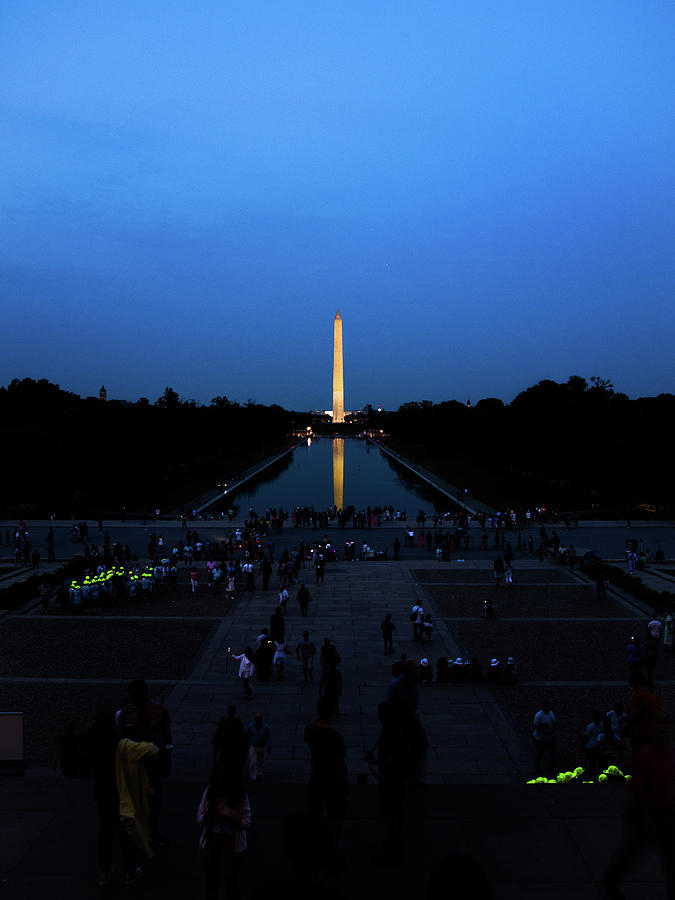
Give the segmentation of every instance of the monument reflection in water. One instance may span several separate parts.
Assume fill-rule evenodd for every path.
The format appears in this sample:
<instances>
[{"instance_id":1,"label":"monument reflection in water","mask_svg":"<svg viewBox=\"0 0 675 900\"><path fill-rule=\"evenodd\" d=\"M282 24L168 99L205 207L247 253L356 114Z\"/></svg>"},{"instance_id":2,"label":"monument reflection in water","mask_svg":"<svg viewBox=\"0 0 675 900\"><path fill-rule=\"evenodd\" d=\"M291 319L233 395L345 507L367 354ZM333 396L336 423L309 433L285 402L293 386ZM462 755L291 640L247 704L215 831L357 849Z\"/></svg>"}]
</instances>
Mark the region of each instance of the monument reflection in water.
<instances>
[{"instance_id":1,"label":"monument reflection in water","mask_svg":"<svg viewBox=\"0 0 675 900\"><path fill-rule=\"evenodd\" d=\"M356 438L326 438L322 437L297 447L290 457L264 471L259 478L244 484L241 489L228 495L214 511L234 505L244 511L252 508L261 513L268 507L282 507L290 511L298 506L313 506L318 510L335 506L342 508L353 506L358 510L386 505L414 517L420 509L430 512L447 510L451 504L449 500L381 453L376 446Z\"/></svg>"},{"instance_id":2,"label":"monument reflection in water","mask_svg":"<svg viewBox=\"0 0 675 900\"><path fill-rule=\"evenodd\" d=\"M334 506L338 509L342 509L344 506L343 500L344 496L344 464L345 442L344 438L334 438L332 442L333 444L332 454L333 468L333 500Z\"/></svg>"}]
</instances>

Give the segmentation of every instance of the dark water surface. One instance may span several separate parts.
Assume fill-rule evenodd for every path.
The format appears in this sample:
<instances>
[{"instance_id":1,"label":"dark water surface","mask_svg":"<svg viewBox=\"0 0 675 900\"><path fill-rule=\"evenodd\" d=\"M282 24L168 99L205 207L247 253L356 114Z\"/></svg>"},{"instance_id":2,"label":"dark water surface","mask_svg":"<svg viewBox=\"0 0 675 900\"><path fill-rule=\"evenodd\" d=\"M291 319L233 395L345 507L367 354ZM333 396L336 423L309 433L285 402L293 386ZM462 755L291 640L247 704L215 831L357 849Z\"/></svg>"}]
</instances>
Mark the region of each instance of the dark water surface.
<instances>
[{"instance_id":1,"label":"dark water surface","mask_svg":"<svg viewBox=\"0 0 675 900\"><path fill-rule=\"evenodd\" d=\"M291 509L297 506L313 506L318 510L335 505L343 508L352 505L358 510L376 506L393 506L395 511L405 512L414 517L421 508L428 513L434 510L445 511L452 505L448 499L367 442L354 438L319 438L299 447L288 457L228 497L226 505L236 504L242 511L252 507L261 513L267 506Z\"/></svg>"}]
</instances>

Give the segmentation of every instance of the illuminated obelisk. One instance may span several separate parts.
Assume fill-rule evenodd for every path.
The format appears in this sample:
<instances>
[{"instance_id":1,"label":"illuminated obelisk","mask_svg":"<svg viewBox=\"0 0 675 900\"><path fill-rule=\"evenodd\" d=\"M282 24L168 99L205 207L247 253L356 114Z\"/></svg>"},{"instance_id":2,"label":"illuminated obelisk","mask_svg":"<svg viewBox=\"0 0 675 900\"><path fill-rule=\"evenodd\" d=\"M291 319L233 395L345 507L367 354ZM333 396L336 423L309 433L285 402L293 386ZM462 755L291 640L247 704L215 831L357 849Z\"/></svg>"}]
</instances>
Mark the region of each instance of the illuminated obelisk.
<instances>
[{"instance_id":1,"label":"illuminated obelisk","mask_svg":"<svg viewBox=\"0 0 675 900\"><path fill-rule=\"evenodd\" d=\"M343 372L342 320L338 309L335 317L334 324L334 355L333 378L333 394L332 417L333 423L344 423L344 395Z\"/></svg>"}]
</instances>

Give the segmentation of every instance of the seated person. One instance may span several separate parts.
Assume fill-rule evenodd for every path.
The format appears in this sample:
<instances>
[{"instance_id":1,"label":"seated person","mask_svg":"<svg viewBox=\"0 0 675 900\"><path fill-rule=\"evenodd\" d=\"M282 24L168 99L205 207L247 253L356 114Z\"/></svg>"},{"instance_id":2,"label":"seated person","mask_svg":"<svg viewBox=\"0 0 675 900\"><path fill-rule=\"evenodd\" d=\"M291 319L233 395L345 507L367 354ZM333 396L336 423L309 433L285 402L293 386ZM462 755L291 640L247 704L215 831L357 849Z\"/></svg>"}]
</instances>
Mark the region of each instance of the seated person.
<instances>
[{"instance_id":1,"label":"seated person","mask_svg":"<svg viewBox=\"0 0 675 900\"><path fill-rule=\"evenodd\" d=\"M464 677L462 661L461 658L458 660L450 659L448 663L449 667L449 682L456 684L462 682Z\"/></svg>"},{"instance_id":2,"label":"seated person","mask_svg":"<svg viewBox=\"0 0 675 900\"><path fill-rule=\"evenodd\" d=\"M433 669L427 657L420 660L420 681L423 683L431 683L433 680Z\"/></svg>"},{"instance_id":3,"label":"seated person","mask_svg":"<svg viewBox=\"0 0 675 900\"><path fill-rule=\"evenodd\" d=\"M483 675L482 666L478 659L475 656L471 661L471 683L481 683L483 680Z\"/></svg>"},{"instance_id":4,"label":"seated person","mask_svg":"<svg viewBox=\"0 0 675 900\"><path fill-rule=\"evenodd\" d=\"M502 673L502 682L505 684L516 684L518 681L518 669L513 657L508 657Z\"/></svg>"},{"instance_id":5,"label":"seated person","mask_svg":"<svg viewBox=\"0 0 675 900\"><path fill-rule=\"evenodd\" d=\"M447 684L450 680L450 674L449 659L442 657L437 660L437 675L436 677L437 683Z\"/></svg>"},{"instance_id":6,"label":"seated person","mask_svg":"<svg viewBox=\"0 0 675 900\"><path fill-rule=\"evenodd\" d=\"M501 681L502 669L498 659L494 658L490 661L490 665L486 673L485 680L489 683L497 683Z\"/></svg>"}]
</instances>

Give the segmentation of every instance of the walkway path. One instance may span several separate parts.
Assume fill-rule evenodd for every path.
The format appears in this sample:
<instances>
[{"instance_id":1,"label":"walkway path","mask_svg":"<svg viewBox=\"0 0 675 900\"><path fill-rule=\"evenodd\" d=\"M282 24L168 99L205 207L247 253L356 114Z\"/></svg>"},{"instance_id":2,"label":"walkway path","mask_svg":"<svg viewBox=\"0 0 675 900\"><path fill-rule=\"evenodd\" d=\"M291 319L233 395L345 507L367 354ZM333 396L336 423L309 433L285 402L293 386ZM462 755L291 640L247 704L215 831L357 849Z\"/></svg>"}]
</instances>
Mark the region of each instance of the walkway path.
<instances>
[{"instance_id":1,"label":"walkway path","mask_svg":"<svg viewBox=\"0 0 675 900\"><path fill-rule=\"evenodd\" d=\"M325 879L349 898L371 898L374 884L386 897L422 896L429 871L449 850L466 851L482 862L493 884L495 900L590 900L597 897L596 882L618 837L625 790L613 786L529 787L521 783L533 763L529 742L499 702L499 693L485 686L423 686L420 714L432 744L425 779L429 786L414 797L406 819L407 858L391 870L376 867L371 859L383 835L374 780L363 759L364 749L371 746L378 732L376 706L390 679L391 662L401 653L457 656L450 621L434 614L437 629L431 649L412 643L409 607L419 598L437 612L425 584L473 587L470 575L486 571L486 557L476 553L479 569L444 567L416 552L407 561L336 563L328 567L325 585L316 587L311 569L304 570L313 598L308 619L301 618L292 591L286 619L290 646L307 626L318 645L324 636L332 637L342 654L345 690L336 726L345 736L352 787L342 844L348 867L341 875L318 874L317 893ZM314 715L317 684L306 686L292 657L284 683L255 684L255 699L245 704L236 674L223 649L230 645L238 650L251 641L275 607L276 590L243 594L203 648L188 678L174 686L167 702L172 711L175 744L174 775L166 786L164 828L174 841L171 850L160 852L134 891L138 897L167 900L196 895L194 810L207 777L212 729L228 704L235 701L244 716L261 710L274 729L274 747L262 785L250 787L255 824L245 871L245 884L289 870L281 850L281 828L286 815L303 806L309 759L301 732ZM25 778L0 778L0 827L6 837L0 847L0 869L10 876L0 895L25 900L50 896L81 900L92 897L95 874L95 812L89 785L30 772ZM650 860L626 889L626 897L663 899L660 870ZM521 559L517 569L535 585L554 583L568 593L560 568ZM397 626L394 656L384 657L378 624L389 610ZM307 535L290 533L276 544L292 543ZM115 885L106 896L127 897L123 887ZM356 784L358 775L366 775L368 784ZM621 611L619 621L632 620Z\"/></svg>"},{"instance_id":2,"label":"walkway path","mask_svg":"<svg viewBox=\"0 0 675 900\"><path fill-rule=\"evenodd\" d=\"M311 583L312 569L304 570L312 597L308 618L301 617L293 588L286 618L289 655L285 682L257 682L250 710L262 712L276 732L274 755L269 767L271 778L278 780L306 780L308 754L302 742L303 728L314 717L320 674L317 658L315 682L304 682L293 650L305 627L318 647L328 635L341 653L344 688L337 725L346 738L350 773L368 773L363 752L375 742L378 734L377 705L391 680L391 665L404 651L413 658L458 655L443 623L439 619L433 645L414 644L411 633L410 610L416 599L425 602L409 570L397 562L374 562L336 563L329 567L324 586ZM521 781L531 767L531 752L502 711L489 687L464 685L460 693L433 683L422 688L421 714L432 745L426 777L429 782L444 783L481 779L488 782ZM178 772L192 775L207 770L214 724L230 702L244 706L235 662L227 660L227 646L240 653L246 644L253 644L257 628L267 625L276 605L276 591L244 593L232 613L222 623L188 681L178 685L168 700L174 722L174 763ZM393 656L384 656L379 623L391 611L396 627Z\"/></svg>"}]
</instances>

